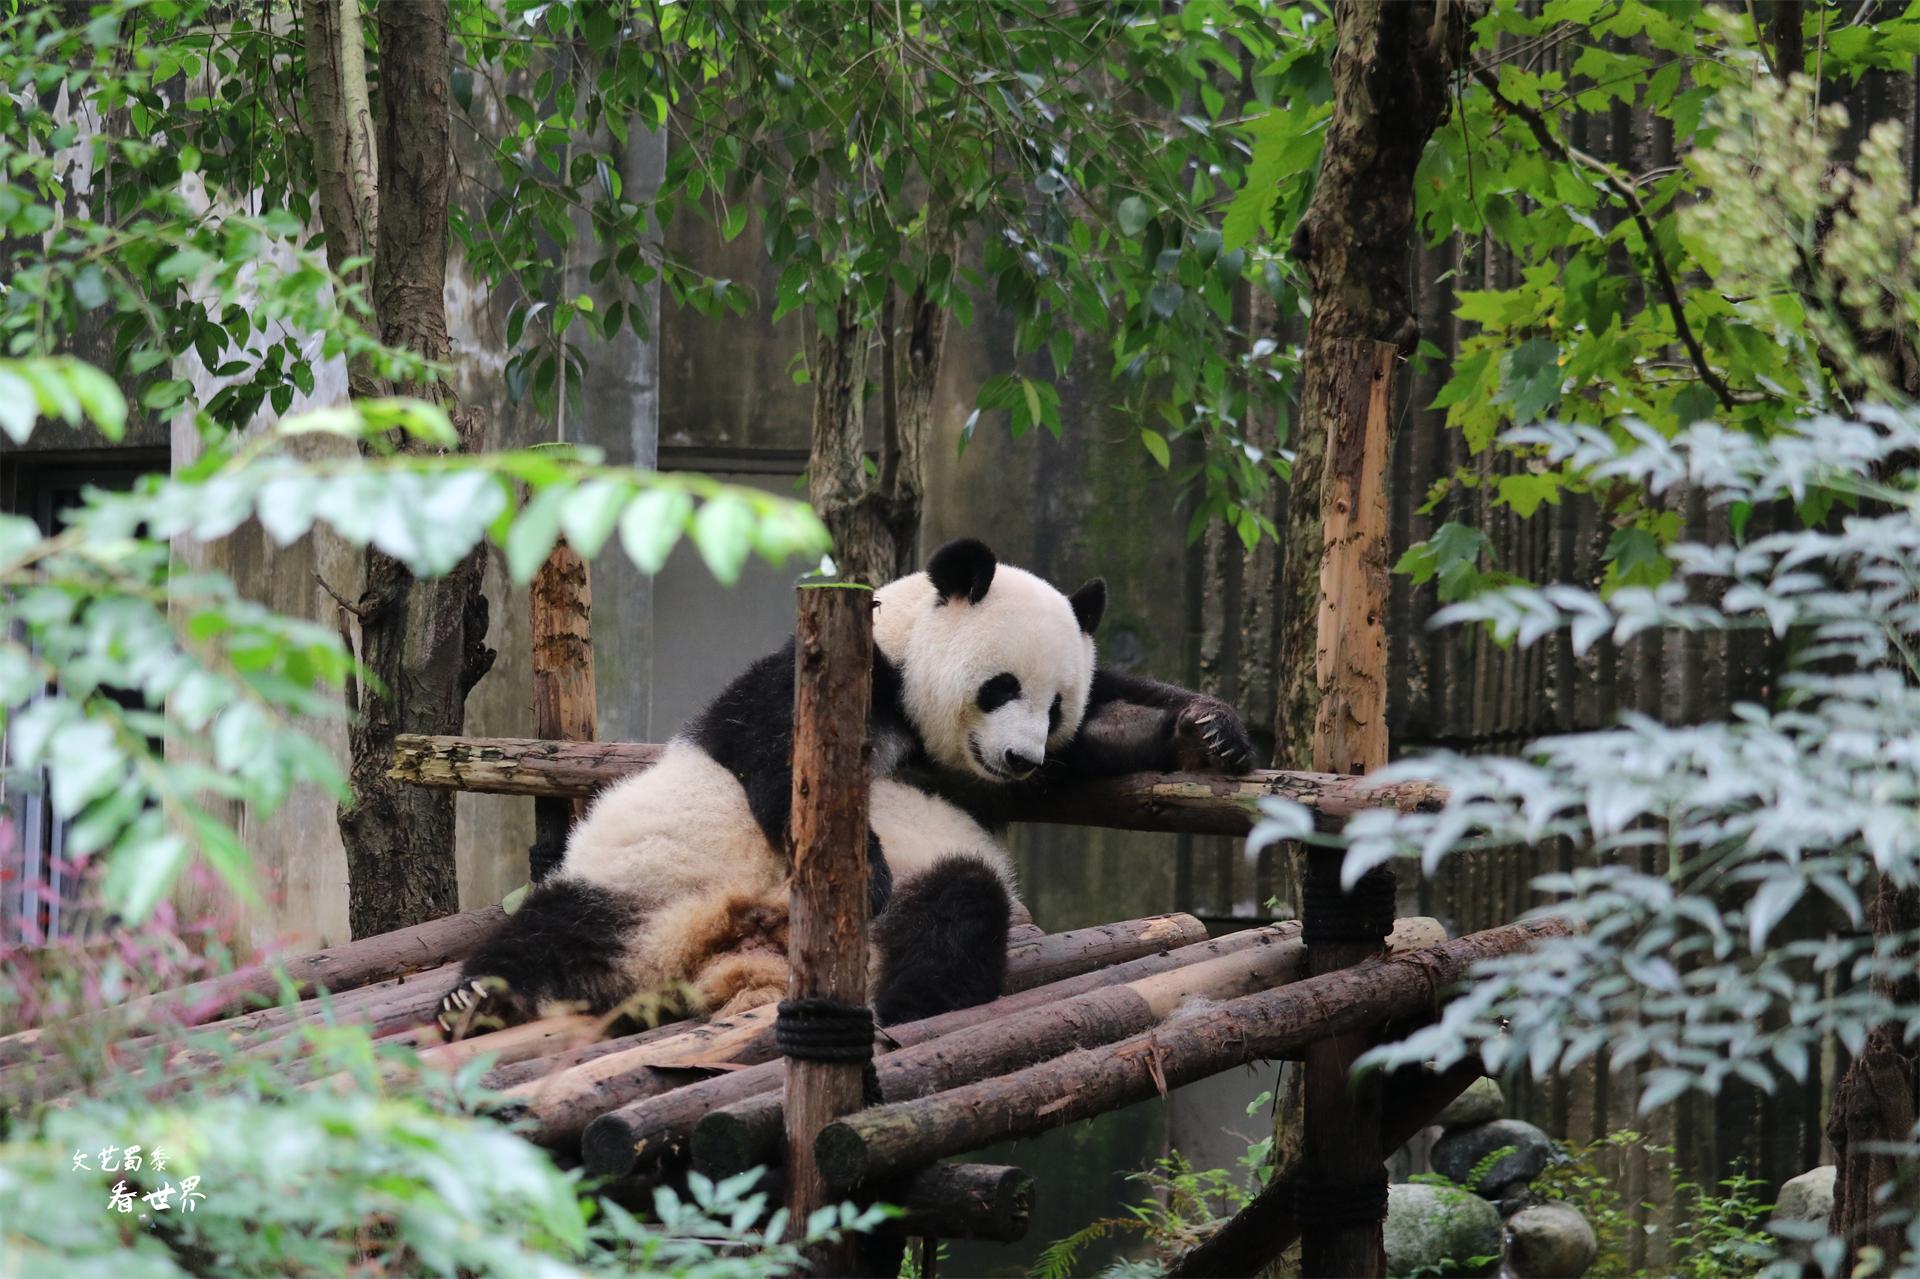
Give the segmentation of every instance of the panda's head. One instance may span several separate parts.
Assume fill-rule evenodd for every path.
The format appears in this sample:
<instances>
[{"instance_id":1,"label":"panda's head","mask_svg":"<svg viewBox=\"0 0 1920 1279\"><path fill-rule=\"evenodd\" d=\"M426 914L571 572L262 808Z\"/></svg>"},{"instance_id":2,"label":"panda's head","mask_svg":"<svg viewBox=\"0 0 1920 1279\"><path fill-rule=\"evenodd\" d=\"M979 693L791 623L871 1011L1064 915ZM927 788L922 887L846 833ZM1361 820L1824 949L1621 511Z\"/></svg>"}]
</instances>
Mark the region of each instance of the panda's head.
<instances>
[{"instance_id":1,"label":"panda's head","mask_svg":"<svg viewBox=\"0 0 1920 1279\"><path fill-rule=\"evenodd\" d=\"M929 560L927 570L890 584L879 591L875 631L877 646L902 672L904 706L934 763L1000 784L1032 776L1048 754L1072 740L1085 713L1094 667L1093 633L1105 608L1105 582L1094 578L1068 597L1034 574L998 563L992 551L977 540L965 539L944 544Z\"/></svg>"}]
</instances>

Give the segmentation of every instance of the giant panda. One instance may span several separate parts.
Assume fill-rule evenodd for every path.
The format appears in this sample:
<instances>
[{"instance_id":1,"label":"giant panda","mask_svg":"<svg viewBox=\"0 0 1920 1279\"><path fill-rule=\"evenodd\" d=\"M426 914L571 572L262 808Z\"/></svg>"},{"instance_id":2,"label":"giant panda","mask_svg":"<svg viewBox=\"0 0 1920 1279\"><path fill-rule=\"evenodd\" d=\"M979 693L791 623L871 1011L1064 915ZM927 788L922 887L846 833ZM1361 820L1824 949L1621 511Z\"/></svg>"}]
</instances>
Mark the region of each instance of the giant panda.
<instances>
[{"instance_id":1,"label":"giant panda","mask_svg":"<svg viewBox=\"0 0 1920 1279\"><path fill-rule=\"evenodd\" d=\"M1076 778L1172 768L1245 771L1252 747L1238 715L1216 698L1097 667L1093 635L1105 608L1105 584L1096 577L1068 596L1029 572L1000 563L985 544L968 538L941 546L922 571L876 591L871 706L870 875L872 1004L882 1025L985 1002L1002 992L1012 890L1011 863L991 830L1007 802ZM654 766L603 791L570 835L562 862L463 966L461 981L441 1002L440 1022L452 1036L512 1024L566 1008L631 1015L652 1001L723 1015L776 1001L787 992L787 836L790 811L794 648L792 640L738 677L671 741Z\"/></svg>"}]
</instances>

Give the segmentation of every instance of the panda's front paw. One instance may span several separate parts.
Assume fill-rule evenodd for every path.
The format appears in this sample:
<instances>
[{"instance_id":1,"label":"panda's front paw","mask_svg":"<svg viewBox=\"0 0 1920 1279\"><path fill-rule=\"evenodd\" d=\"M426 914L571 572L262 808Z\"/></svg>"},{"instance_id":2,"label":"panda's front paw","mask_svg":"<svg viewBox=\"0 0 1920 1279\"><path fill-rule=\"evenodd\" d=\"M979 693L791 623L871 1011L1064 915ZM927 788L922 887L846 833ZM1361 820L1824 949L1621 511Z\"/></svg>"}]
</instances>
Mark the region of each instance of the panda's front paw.
<instances>
[{"instance_id":1,"label":"panda's front paw","mask_svg":"<svg viewBox=\"0 0 1920 1279\"><path fill-rule=\"evenodd\" d=\"M440 1000L435 1021L449 1040L460 1040L533 1020L533 1011L511 992L503 980L492 977L462 978L461 983Z\"/></svg>"},{"instance_id":2,"label":"panda's front paw","mask_svg":"<svg viewBox=\"0 0 1920 1279\"><path fill-rule=\"evenodd\" d=\"M1179 712L1174 727L1176 762L1180 771L1246 773L1254 767L1253 743L1237 712L1221 699L1198 695Z\"/></svg>"}]
</instances>

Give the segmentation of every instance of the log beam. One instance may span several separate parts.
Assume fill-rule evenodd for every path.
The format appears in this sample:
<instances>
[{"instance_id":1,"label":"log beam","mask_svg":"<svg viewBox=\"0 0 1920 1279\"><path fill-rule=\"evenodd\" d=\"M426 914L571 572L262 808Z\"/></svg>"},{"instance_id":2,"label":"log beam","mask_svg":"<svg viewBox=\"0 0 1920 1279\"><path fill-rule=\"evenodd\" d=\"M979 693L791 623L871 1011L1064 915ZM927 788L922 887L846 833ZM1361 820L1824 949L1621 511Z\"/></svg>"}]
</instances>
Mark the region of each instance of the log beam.
<instances>
[{"instance_id":1,"label":"log beam","mask_svg":"<svg viewBox=\"0 0 1920 1279\"><path fill-rule=\"evenodd\" d=\"M1285 1055L1316 1041L1418 1014L1478 960L1525 950L1544 938L1571 934L1566 920L1545 918L1489 930L1408 954L1380 959L1194 1011L1150 1031L1092 1052L1070 1054L1017 1072L913 1101L880 1106L838 1120L822 1129L815 1151L819 1167L832 1187L842 1190L955 1154L1046 1131L1141 1100L1253 1060Z\"/></svg>"},{"instance_id":2,"label":"log beam","mask_svg":"<svg viewBox=\"0 0 1920 1279\"><path fill-rule=\"evenodd\" d=\"M1160 832L1245 836L1259 818L1259 801L1275 797L1290 799L1313 811L1325 828L1336 829L1355 813L1371 807L1389 807L1404 811L1435 811L1445 803L1445 790L1424 782L1379 786L1360 777L1282 770L1261 770L1239 777L1195 773L1135 774L1066 786L1006 814L1012 820ZM390 777L421 786L472 792L570 798L584 796L657 762L662 745L608 742L578 743L530 739L403 735L396 736Z\"/></svg>"},{"instance_id":3,"label":"log beam","mask_svg":"<svg viewBox=\"0 0 1920 1279\"><path fill-rule=\"evenodd\" d=\"M1079 1049L1093 1049L1148 1029L1190 999L1226 1000L1295 981L1307 975L1307 950L1297 937L1046 1004L884 1056L875 1065L881 1099L889 1103L907 1101L1016 1070ZM764 1093L708 1114L695 1129L692 1146L695 1168L711 1177L726 1177L780 1157L781 1120L779 1095ZM1390 945L1397 950L1415 950L1446 940L1437 921L1416 918L1400 921Z\"/></svg>"},{"instance_id":4,"label":"log beam","mask_svg":"<svg viewBox=\"0 0 1920 1279\"><path fill-rule=\"evenodd\" d=\"M778 1092L784 1075L781 1062L767 1062L679 1086L658 1088L597 1118L581 1140L584 1158L595 1170L610 1176L626 1176L684 1154L696 1124L712 1111L764 1092ZM972 1007L885 1028L886 1040L899 1047L908 1047L1093 990L1270 944L1292 941L1298 937L1298 924L1288 923L1239 933L1087 973ZM546 1142L553 1138L536 1126L533 1136Z\"/></svg>"}]
</instances>

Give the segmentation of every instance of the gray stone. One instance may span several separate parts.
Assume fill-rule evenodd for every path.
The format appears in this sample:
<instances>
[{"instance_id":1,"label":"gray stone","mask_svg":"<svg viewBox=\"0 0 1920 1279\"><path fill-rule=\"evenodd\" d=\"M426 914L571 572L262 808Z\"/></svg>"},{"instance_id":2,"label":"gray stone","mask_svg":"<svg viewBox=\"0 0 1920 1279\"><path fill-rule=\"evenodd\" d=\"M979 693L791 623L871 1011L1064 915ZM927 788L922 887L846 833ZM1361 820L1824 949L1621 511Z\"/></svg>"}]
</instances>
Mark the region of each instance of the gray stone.
<instances>
[{"instance_id":1,"label":"gray stone","mask_svg":"<svg viewBox=\"0 0 1920 1279\"><path fill-rule=\"evenodd\" d=\"M1769 1224L1816 1225L1824 1229L1833 1207L1837 1170L1834 1165L1822 1165L1787 1181L1780 1192ZM1782 1255L1804 1262L1812 1257L1812 1239L1785 1237L1779 1242Z\"/></svg>"},{"instance_id":2,"label":"gray stone","mask_svg":"<svg viewBox=\"0 0 1920 1279\"><path fill-rule=\"evenodd\" d=\"M1592 1263L1597 1253L1597 1241L1591 1226L1577 1210L1565 1203L1546 1202L1525 1207L1507 1219L1509 1267L1518 1279L1578 1279Z\"/></svg>"},{"instance_id":3,"label":"gray stone","mask_svg":"<svg viewBox=\"0 0 1920 1279\"><path fill-rule=\"evenodd\" d=\"M1541 1129L1519 1120L1502 1119L1450 1131L1432 1148L1431 1161L1434 1170L1455 1183L1491 1198L1512 1182L1529 1182L1540 1173L1554 1156L1553 1142ZM1470 1180L1476 1167L1495 1151L1512 1146L1511 1152L1493 1162L1477 1180Z\"/></svg>"},{"instance_id":4,"label":"gray stone","mask_svg":"<svg viewBox=\"0 0 1920 1279\"><path fill-rule=\"evenodd\" d=\"M1470 1126L1500 1118L1505 1114L1505 1100L1498 1082L1488 1076L1476 1080L1436 1116L1434 1123L1448 1129Z\"/></svg>"},{"instance_id":5,"label":"gray stone","mask_svg":"<svg viewBox=\"0 0 1920 1279\"><path fill-rule=\"evenodd\" d=\"M1823 1165L1790 1179L1782 1187L1771 1219L1777 1221L1825 1223L1830 1215L1834 1200L1837 1171L1834 1165Z\"/></svg>"},{"instance_id":6,"label":"gray stone","mask_svg":"<svg viewBox=\"0 0 1920 1279\"><path fill-rule=\"evenodd\" d=\"M1389 1276L1476 1276L1490 1273L1497 1266L1504 1240L1503 1222L1491 1204L1465 1191L1422 1183L1390 1185L1384 1234Z\"/></svg>"}]
</instances>

